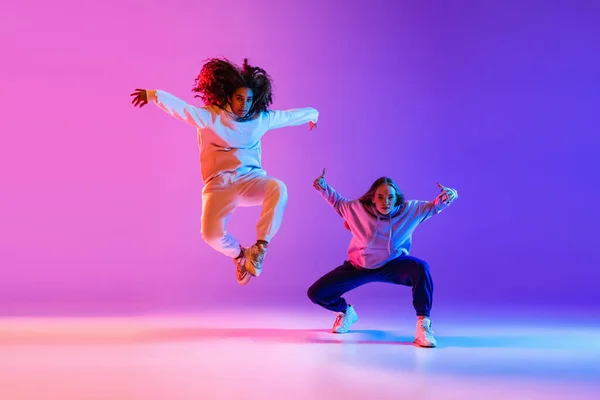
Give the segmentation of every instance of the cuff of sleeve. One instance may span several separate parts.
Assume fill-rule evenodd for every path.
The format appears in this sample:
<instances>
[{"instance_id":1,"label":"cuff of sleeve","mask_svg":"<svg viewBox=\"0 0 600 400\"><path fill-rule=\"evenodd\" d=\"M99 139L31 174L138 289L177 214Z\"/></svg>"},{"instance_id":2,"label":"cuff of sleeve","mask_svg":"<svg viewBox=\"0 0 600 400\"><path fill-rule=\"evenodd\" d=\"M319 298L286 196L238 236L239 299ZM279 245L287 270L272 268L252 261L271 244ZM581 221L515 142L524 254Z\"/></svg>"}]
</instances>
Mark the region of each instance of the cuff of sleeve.
<instances>
[{"instance_id":1,"label":"cuff of sleeve","mask_svg":"<svg viewBox=\"0 0 600 400\"><path fill-rule=\"evenodd\" d=\"M148 102L156 102L157 100L157 91L155 90L146 90L146 91Z\"/></svg>"}]
</instances>

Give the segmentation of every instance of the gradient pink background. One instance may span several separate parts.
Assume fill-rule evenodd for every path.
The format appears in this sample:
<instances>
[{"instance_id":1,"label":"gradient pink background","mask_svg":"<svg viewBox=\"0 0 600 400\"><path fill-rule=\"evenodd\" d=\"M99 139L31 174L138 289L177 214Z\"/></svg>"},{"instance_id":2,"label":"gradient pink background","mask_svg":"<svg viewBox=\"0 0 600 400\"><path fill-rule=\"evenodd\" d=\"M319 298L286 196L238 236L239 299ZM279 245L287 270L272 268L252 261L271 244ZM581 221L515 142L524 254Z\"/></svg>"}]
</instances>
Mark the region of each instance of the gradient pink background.
<instances>
[{"instance_id":1,"label":"gradient pink background","mask_svg":"<svg viewBox=\"0 0 600 400\"><path fill-rule=\"evenodd\" d=\"M340 220L312 188L312 180L327 166L327 180L344 195L360 196L379 175L393 176L409 198L430 199L437 195L436 181L455 188L461 193L457 204L416 231L413 254L430 262L436 286L435 306L587 308L600 306L597 230L600 80L600 6L592 2L548 1L274 1L106 1L91 5L68 0L48 1L3 2L0 14L2 40L0 178L0 314L149 312L263 304L310 306L305 294L313 280L343 262L349 237ZM204 59L222 55L240 63L245 56L268 71L275 81L275 109L314 106L322 113L318 130L309 133L307 126L274 131L263 139L264 169L288 184L289 201L282 229L272 244L262 277L242 289L235 283L232 261L210 249L200 238L201 184L195 131L152 106L139 110L131 107L129 94L137 87L163 89L194 103L190 89ZM358 289L353 297L364 304L395 303L410 313L410 291L385 284ZM259 208L237 210L229 229L250 244Z\"/></svg>"}]
</instances>

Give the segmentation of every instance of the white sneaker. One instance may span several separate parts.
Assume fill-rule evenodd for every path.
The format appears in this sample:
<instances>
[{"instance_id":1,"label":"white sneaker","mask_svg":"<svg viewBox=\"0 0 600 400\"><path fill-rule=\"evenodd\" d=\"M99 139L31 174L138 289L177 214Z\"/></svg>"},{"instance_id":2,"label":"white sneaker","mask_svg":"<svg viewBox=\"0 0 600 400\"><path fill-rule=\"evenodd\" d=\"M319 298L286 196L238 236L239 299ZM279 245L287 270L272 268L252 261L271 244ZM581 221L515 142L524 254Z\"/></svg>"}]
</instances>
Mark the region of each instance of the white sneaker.
<instances>
[{"instance_id":1,"label":"white sneaker","mask_svg":"<svg viewBox=\"0 0 600 400\"><path fill-rule=\"evenodd\" d=\"M436 347L436 340L433 335L434 332L431 328L431 322L429 318L424 318L417 321L416 332L414 343L422 347Z\"/></svg>"},{"instance_id":2,"label":"white sneaker","mask_svg":"<svg viewBox=\"0 0 600 400\"><path fill-rule=\"evenodd\" d=\"M258 277L262 271L262 265L267 249L263 244L255 244L250 247L244 250L244 258L246 258L246 263L245 267L248 272L253 276Z\"/></svg>"},{"instance_id":3,"label":"white sneaker","mask_svg":"<svg viewBox=\"0 0 600 400\"><path fill-rule=\"evenodd\" d=\"M246 269L246 259L243 255L242 257L236 258L233 259L236 269L236 278L237 282L241 285L246 285L249 281L251 277L251 276Z\"/></svg>"},{"instance_id":4,"label":"white sneaker","mask_svg":"<svg viewBox=\"0 0 600 400\"><path fill-rule=\"evenodd\" d=\"M356 322L358 321L358 316L354 309L352 305L348 305L348 306L345 312L336 312L337 316L332 329L333 333L340 333L340 334L348 332L350 327Z\"/></svg>"}]
</instances>

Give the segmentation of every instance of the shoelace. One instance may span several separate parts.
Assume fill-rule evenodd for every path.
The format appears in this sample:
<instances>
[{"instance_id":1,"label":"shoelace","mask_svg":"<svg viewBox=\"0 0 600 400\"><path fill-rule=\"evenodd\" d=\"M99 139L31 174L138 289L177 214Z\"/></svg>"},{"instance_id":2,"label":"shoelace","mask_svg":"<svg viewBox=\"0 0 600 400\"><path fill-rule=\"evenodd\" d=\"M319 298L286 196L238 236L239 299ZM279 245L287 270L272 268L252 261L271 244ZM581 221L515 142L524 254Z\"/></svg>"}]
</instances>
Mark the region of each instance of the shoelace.
<instances>
[{"instance_id":1,"label":"shoelace","mask_svg":"<svg viewBox=\"0 0 600 400\"><path fill-rule=\"evenodd\" d=\"M264 251L257 251L256 259L261 263L263 262L264 258Z\"/></svg>"},{"instance_id":2,"label":"shoelace","mask_svg":"<svg viewBox=\"0 0 600 400\"><path fill-rule=\"evenodd\" d=\"M428 324L423 320L420 325L423 330L424 330L426 334L431 334L432 336L434 332L432 329L430 324Z\"/></svg>"},{"instance_id":3,"label":"shoelace","mask_svg":"<svg viewBox=\"0 0 600 400\"><path fill-rule=\"evenodd\" d=\"M266 248L262 246L258 245L259 246L255 245L250 248L250 257L255 259L257 261L252 261L254 265L254 263L258 264L262 264L266 252Z\"/></svg>"},{"instance_id":4,"label":"shoelace","mask_svg":"<svg viewBox=\"0 0 600 400\"><path fill-rule=\"evenodd\" d=\"M262 246L259 245L254 249L256 253L258 259L262 262L263 259L266 252L266 248Z\"/></svg>"}]
</instances>

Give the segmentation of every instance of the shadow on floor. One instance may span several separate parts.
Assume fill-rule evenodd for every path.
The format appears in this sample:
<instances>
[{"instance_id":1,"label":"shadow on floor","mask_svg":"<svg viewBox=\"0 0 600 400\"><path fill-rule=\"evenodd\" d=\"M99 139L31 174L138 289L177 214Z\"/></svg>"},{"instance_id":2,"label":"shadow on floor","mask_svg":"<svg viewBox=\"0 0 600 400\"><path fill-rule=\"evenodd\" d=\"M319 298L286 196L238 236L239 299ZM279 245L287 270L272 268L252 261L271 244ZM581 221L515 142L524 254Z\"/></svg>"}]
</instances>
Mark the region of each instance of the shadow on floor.
<instances>
[{"instance_id":1,"label":"shadow on floor","mask_svg":"<svg viewBox=\"0 0 600 400\"><path fill-rule=\"evenodd\" d=\"M392 331L374 330L353 330L345 334L334 334L328 329L290 329L268 328L202 328L158 327L156 328L142 328L124 331L75 331L63 330L59 332L24 331L0 337L0 345L31 344L43 344L48 343L69 344L110 343L141 343L210 340L226 340L239 339L257 342L324 344L400 345L413 346L413 336L399 335ZM590 343L573 341L558 335L536 335L527 336L448 336L436 335L439 348L499 348L522 349L570 349L580 347L589 347Z\"/></svg>"}]
</instances>

